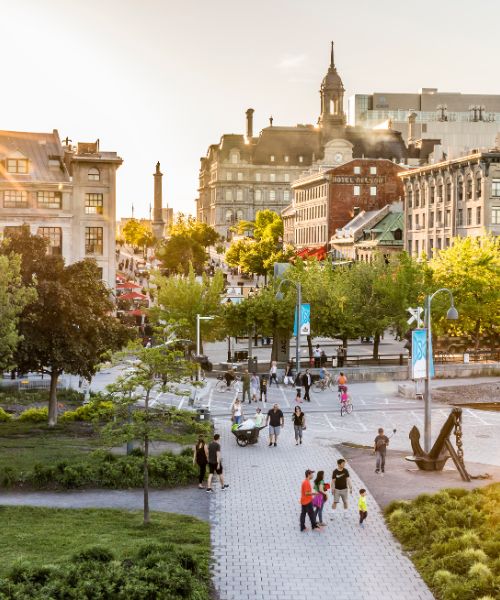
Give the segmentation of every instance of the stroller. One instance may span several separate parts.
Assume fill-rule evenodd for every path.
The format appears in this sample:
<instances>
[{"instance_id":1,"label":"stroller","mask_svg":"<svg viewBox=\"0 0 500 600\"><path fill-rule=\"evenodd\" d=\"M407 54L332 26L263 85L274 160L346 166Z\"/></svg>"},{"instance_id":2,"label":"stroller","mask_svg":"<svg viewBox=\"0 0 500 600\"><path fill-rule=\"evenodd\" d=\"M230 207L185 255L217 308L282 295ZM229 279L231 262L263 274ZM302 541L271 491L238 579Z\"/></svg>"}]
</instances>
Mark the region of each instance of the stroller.
<instances>
[{"instance_id":1,"label":"stroller","mask_svg":"<svg viewBox=\"0 0 500 600\"><path fill-rule=\"evenodd\" d=\"M246 446L250 444L254 444L258 442L259 434L260 430L266 426L261 427L254 427L250 429L237 429L239 428L232 429L232 433L235 435L236 439L238 445L242 447Z\"/></svg>"}]
</instances>

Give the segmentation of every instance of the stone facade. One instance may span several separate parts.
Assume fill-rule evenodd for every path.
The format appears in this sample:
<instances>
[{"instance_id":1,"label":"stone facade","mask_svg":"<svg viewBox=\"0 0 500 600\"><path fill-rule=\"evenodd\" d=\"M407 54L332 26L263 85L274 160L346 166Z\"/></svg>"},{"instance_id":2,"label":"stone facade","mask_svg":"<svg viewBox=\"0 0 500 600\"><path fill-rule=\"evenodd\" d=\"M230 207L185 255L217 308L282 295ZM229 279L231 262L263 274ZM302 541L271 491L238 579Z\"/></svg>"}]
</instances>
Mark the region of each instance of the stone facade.
<instances>
[{"instance_id":1,"label":"stone facade","mask_svg":"<svg viewBox=\"0 0 500 600\"><path fill-rule=\"evenodd\" d=\"M62 255L68 265L90 256L94 258L102 272L103 280L111 287L115 287L116 176L116 172L123 160L114 152L104 152L99 149L99 142L62 146L56 129L51 133L40 133L0 131L0 232L2 236L8 235L9 229L29 225L31 233L42 235L48 239L50 244L48 252Z\"/></svg>"},{"instance_id":2,"label":"stone facade","mask_svg":"<svg viewBox=\"0 0 500 600\"><path fill-rule=\"evenodd\" d=\"M428 258L432 257L435 251L450 246L454 237L479 236L489 231L496 236L500 235L500 147L487 152L482 152L408 171L400 175L404 185L405 249L413 256L419 257L425 254Z\"/></svg>"}]
</instances>

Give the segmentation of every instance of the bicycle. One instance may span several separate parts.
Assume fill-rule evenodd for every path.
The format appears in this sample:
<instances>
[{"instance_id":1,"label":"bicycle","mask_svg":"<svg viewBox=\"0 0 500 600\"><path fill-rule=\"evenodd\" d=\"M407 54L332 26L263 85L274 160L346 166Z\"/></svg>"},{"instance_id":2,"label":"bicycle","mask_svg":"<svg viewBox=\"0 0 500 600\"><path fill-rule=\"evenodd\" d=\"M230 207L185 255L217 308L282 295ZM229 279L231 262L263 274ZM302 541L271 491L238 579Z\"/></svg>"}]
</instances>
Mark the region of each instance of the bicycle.
<instances>
[{"instance_id":1,"label":"bicycle","mask_svg":"<svg viewBox=\"0 0 500 600\"><path fill-rule=\"evenodd\" d=\"M230 391L235 391L235 387L236 383L240 379L236 378L231 381L229 387L227 384L225 379L223 375L219 375L218 377L217 375L217 381L215 385L215 391L223 393L223 392Z\"/></svg>"},{"instance_id":2,"label":"bicycle","mask_svg":"<svg viewBox=\"0 0 500 600\"><path fill-rule=\"evenodd\" d=\"M350 397L347 393L347 388L343 389L338 389L338 397L340 404L340 413L342 417L345 414L351 414L353 409L353 405Z\"/></svg>"},{"instance_id":3,"label":"bicycle","mask_svg":"<svg viewBox=\"0 0 500 600\"><path fill-rule=\"evenodd\" d=\"M325 377L324 379L320 379L315 382L314 383L312 387L312 388L314 392L320 392L325 390L328 388L332 388L334 387L334 383L333 378L329 377Z\"/></svg>"}]
</instances>

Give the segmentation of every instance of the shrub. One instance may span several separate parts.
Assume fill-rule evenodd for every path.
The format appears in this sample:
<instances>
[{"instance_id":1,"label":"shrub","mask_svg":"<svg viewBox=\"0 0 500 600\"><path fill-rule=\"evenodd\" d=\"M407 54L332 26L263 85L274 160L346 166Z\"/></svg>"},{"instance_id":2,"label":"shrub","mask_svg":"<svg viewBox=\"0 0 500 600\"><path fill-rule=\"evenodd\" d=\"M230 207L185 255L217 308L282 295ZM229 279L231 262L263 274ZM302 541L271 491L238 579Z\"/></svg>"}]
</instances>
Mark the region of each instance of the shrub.
<instances>
[{"instance_id":1,"label":"shrub","mask_svg":"<svg viewBox=\"0 0 500 600\"><path fill-rule=\"evenodd\" d=\"M74 411L67 411L62 415L60 420L64 422L79 421L105 421L109 420L114 416L115 410L113 402L101 399L100 397L96 397L95 399L84 405L79 407Z\"/></svg>"},{"instance_id":2,"label":"shrub","mask_svg":"<svg viewBox=\"0 0 500 600\"><path fill-rule=\"evenodd\" d=\"M90 561L102 563L106 563L110 562L115 559L113 552L110 550L101 546L93 546L79 552L72 556L72 562Z\"/></svg>"},{"instance_id":3,"label":"shrub","mask_svg":"<svg viewBox=\"0 0 500 600\"><path fill-rule=\"evenodd\" d=\"M31 422L35 423L44 422L48 420L48 407L42 408L30 408L24 411L20 414L19 419L21 421Z\"/></svg>"},{"instance_id":4,"label":"shrub","mask_svg":"<svg viewBox=\"0 0 500 600\"><path fill-rule=\"evenodd\" d=\"M12 419L12 415L8 413L2 408L0 406L0 422L6 422L11 420Z\"/></svg>"},{"instance_id":5,"label":"shrub","mask_svg":"<svg viewBox=\"0 0 500 600\"><path fill-rule=\"evenodd\" d=\"M468 573L469 577L473 578L477 578L483 580L487 580L492 579L493 576L491 571L488 566L481 562L475 562L469 569Z\"/></svg>"}]
</instances>

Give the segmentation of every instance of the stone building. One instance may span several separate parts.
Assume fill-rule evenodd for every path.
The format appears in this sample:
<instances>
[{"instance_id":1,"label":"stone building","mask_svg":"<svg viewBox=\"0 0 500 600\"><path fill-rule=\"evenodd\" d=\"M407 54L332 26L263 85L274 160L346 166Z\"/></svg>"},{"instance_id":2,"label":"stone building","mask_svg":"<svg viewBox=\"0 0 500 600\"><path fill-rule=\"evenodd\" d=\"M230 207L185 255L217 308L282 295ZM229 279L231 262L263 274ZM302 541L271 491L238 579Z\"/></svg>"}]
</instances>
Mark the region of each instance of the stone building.
<instances>
[{"instance_id":1,"label":"stone building","mask_svg":"<svg viewBox=\"0 0 500 600\"><path fill-rule=\"evenodd\" d=\"M332 42L329 68L321 83L320 94L320 114L317 125L275 126L273 121L255 137L253 130L253 108L246 111L247 122L246 134L224 134L218 143L210 146L206 156L201 159L199 178L199 193L196 212L198 220L211 224L221 235L227 235L230 227L242 219L253 220L257 211L266 207L280 213L292 201L291 183L311 168L317 171L347 162L353 158L383 158L399 162L408 160L409 152L399 132L388 129L374 130L346 125L344 109L344 86L335 66ZM433 148L412 147L411 154L420 158Z\"/></svg>"},{"instance_id":2,"label":"stone building","mask_svg":"<svg viewBox=\"0 0 500 600\"><path fill-rule=\"evenodd\" d=\"M333 235L361 211L376 211L403 198L403 186L398 175L407 169L387 159L356 158L330 169L308 174L292 183L293 195L292 207L286 207L287 214L293 216L294 242L296 249L326 247ZM289 221L288 230L293 226Z\"/></svg>"},{"instance_id":3,"label":"stone building","mask_svg":"<svg viewBox=\"0 0 500 600\"><path fill-rule=\"evenodd\" d=\"M110 287L115 287L116 172L123 160L114 152L100 151L99 142L62 146L57 130L50 133L0 131L0 234L4 236L25 224L29 225L31 233L44 236L49 242L48 253L62 255L68 264L90 257L95 259L104 279Z\"/></svg>"},{"instance_id":4,"label":"stone building","mask_svg":"<svg viewBox=\"0 0 500 600\"><path fill-rule=\"evenodd\" d=\"M432 257L435 251L450 246L454 237L479 236L486 232L490 232L496 236L500 235L500 147L487 152L480 152L407 171L400 175L404 188L405 246L409 254L419 257L425 254L428 258Z\"/></svg>"}]
</instances>

